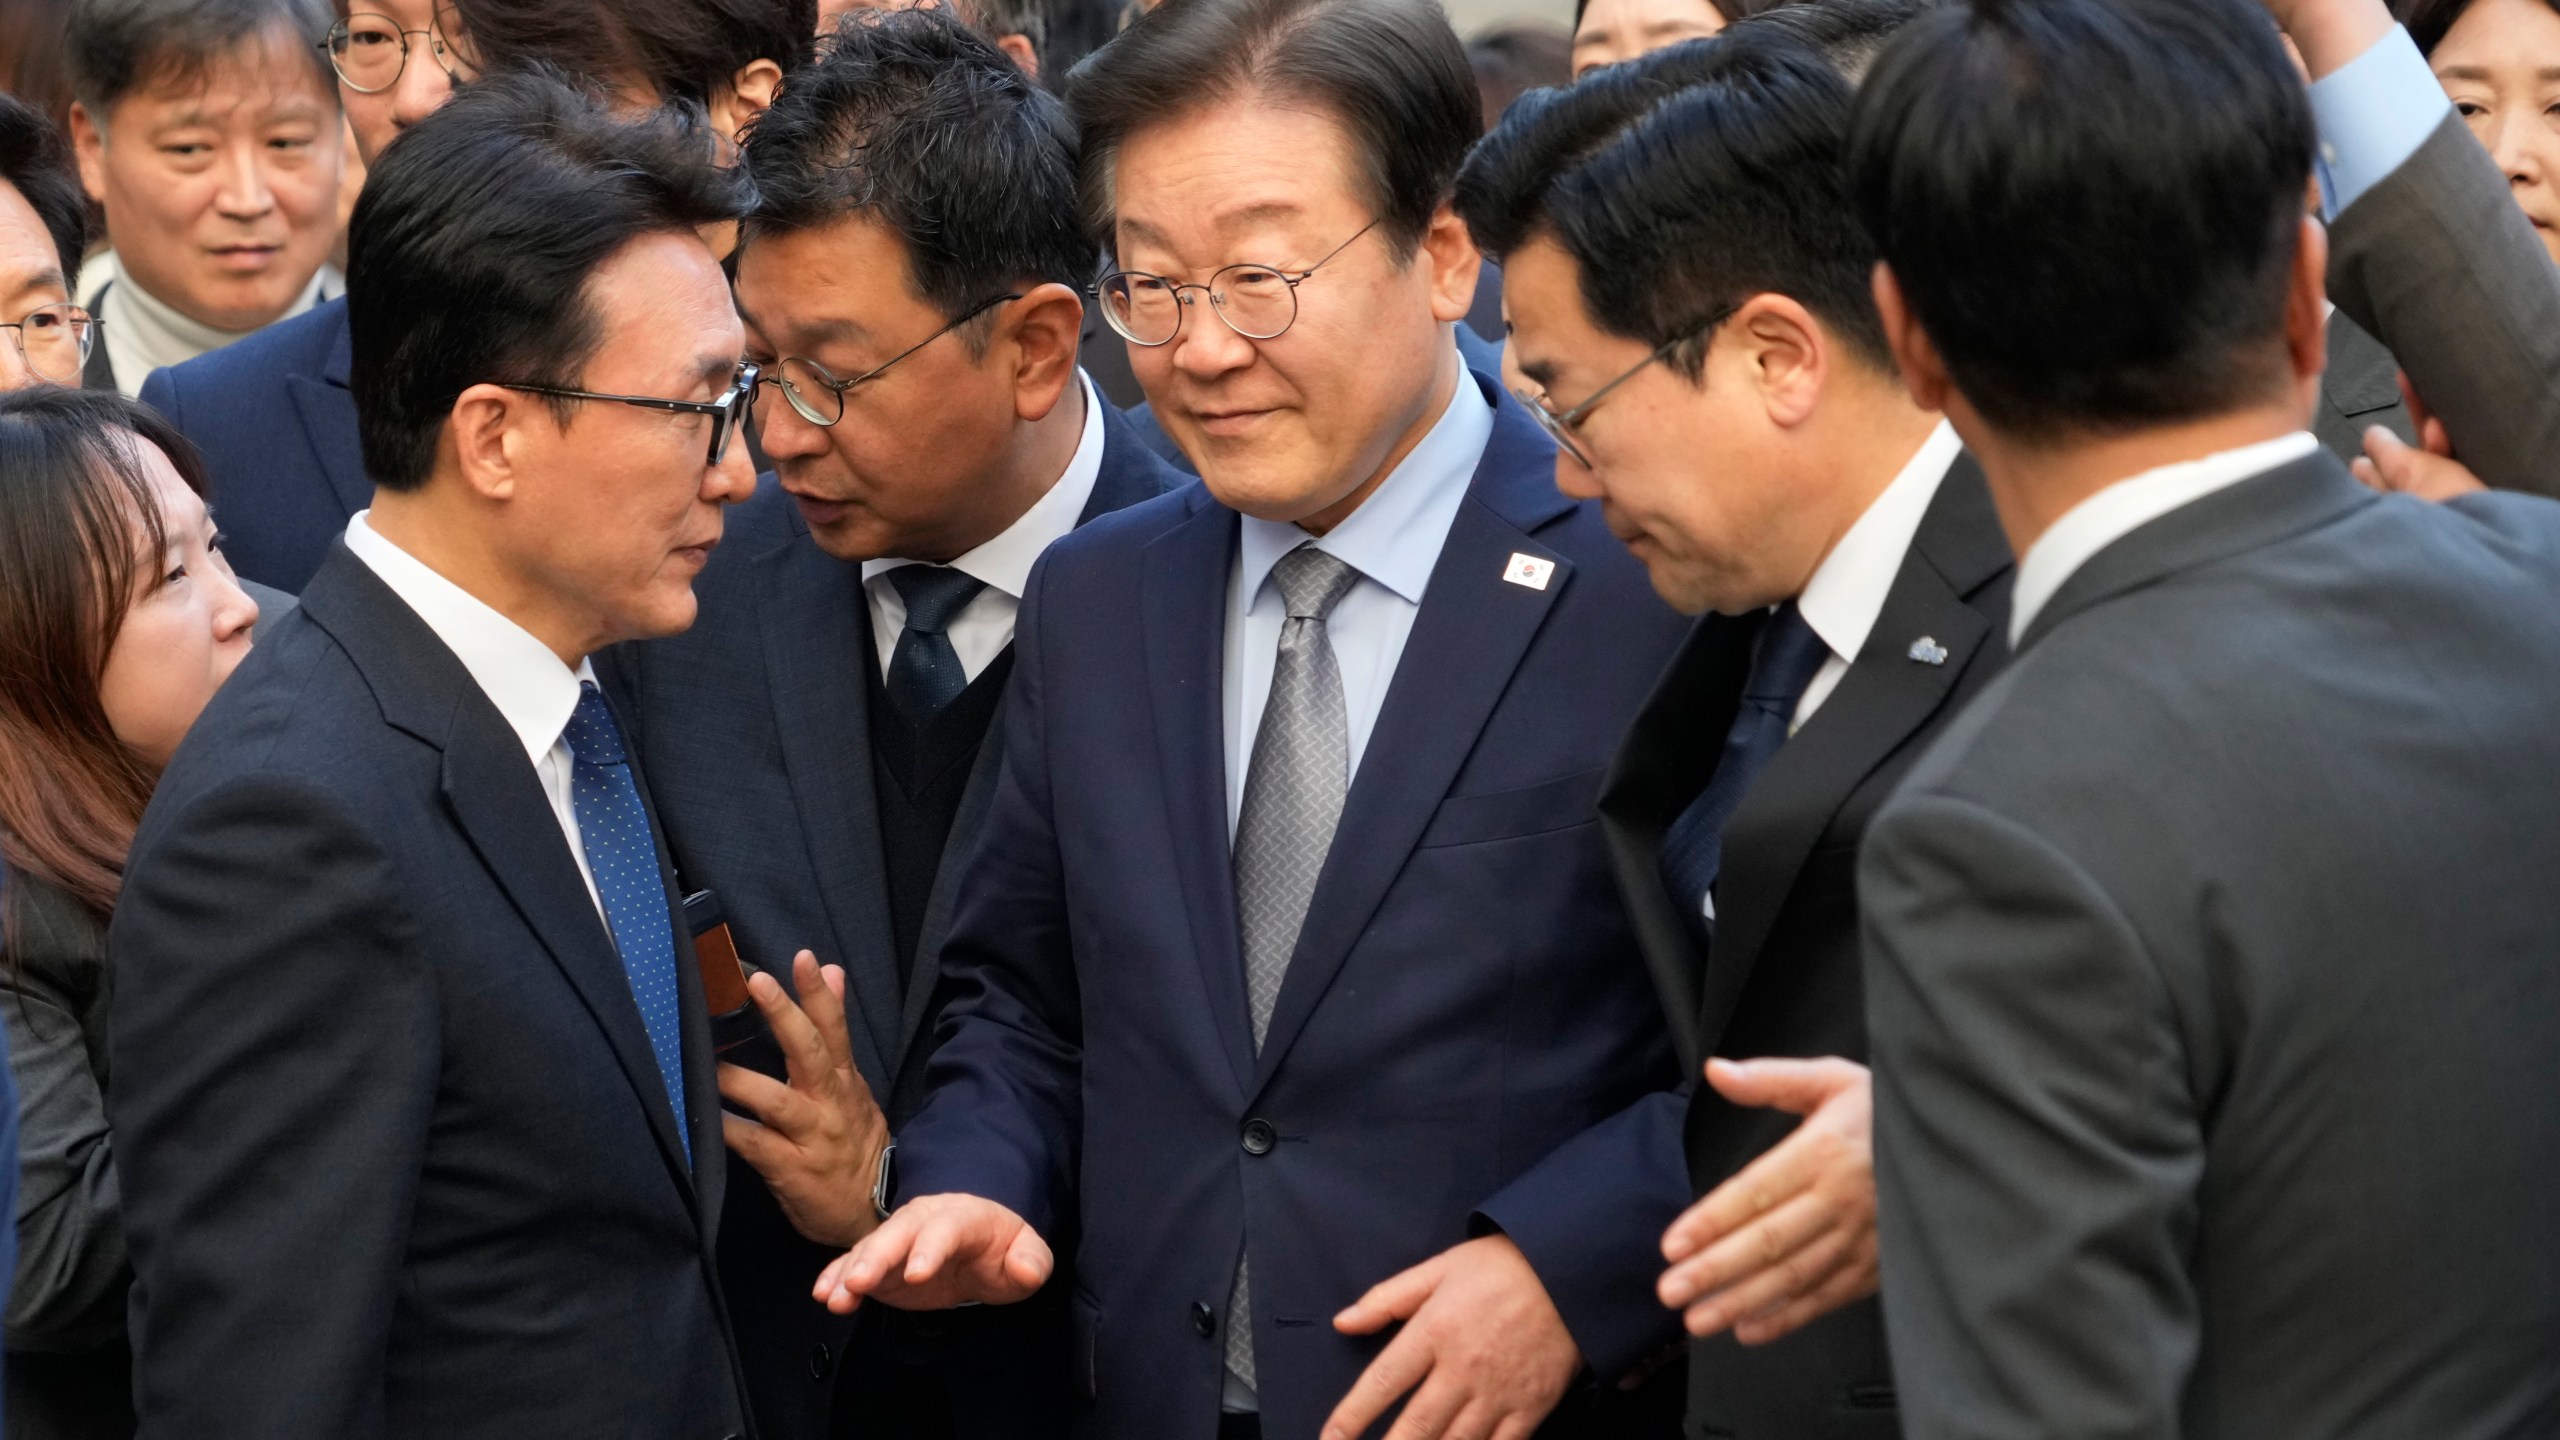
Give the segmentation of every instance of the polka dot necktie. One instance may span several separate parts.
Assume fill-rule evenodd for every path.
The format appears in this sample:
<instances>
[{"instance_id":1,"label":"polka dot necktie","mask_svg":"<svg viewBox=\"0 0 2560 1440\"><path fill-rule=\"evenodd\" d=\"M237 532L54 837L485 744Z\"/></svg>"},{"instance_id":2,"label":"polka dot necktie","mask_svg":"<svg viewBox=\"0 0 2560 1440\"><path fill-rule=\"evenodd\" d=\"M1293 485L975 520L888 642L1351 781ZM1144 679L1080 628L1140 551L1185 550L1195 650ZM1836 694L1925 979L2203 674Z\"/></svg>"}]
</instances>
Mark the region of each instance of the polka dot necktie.
<instances>
[{"instance_id":1,"label":"polka dot necktie","mask_svg":"<svg viewBox=\"0 0 2560 1440\"><path fill-rule=\"evenodd\" d=\"M675 940L652 829L629 763L619 727L594 683L582 683L579 702L562 736L574 756L572 795L584 853L665 1087L689 1165L692 1159L684 1089Z\"/></svg>"},{"instance_id":2,"label":"polka dot necktie","mask_svg":"<svg viewBox=\"0 0 2560 1440\"><path fill-rule=\"evenodd\" d=\"M967 689L968 676L946 631L964 608L984 589L984 582L952 568L913 563L888 571L886 577L905 603L905 620L886 675L887 693L911 726L921 728Z\"/></svg>"}]
</instances>

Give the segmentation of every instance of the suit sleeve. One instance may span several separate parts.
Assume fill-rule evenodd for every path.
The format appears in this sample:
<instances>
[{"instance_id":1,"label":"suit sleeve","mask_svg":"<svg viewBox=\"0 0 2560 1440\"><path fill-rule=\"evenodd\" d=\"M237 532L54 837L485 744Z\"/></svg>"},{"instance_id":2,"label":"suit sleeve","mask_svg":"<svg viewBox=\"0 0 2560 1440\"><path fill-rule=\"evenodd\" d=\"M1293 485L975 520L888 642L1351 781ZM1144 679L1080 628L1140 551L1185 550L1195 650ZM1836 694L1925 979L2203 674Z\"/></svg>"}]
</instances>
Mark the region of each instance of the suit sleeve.
<instances>
[{"instance_id":1,"label":"suit sleeve","mask_svg":"<svg viewBox=\"0 0 2560 1440\"><path fill-rule=\"evenodd\" d=\"M1546 1289L1593 1374L1606 1384L1631 1373L1679 1342L1683 1334L1678 1315L1660 1303L1654 1287L1665 1266L1660 1246L1663 1233L1693 1198L1681 1136L1688 1101L1682 1091L1655 1093L1570 1140L1478 1208L1478 1216L1517 1244Z\"/></svg>"},{"instance_id":2,"label":"suit sleeve","mask_svg":"<svg viewBox=\"0 0 2560 1440\"><path fill-rule=\"evenodd\" d=\"M181 403L172 371L169 367L159 367L149 373L137 398L166 419L183 433L185 429Z\"/></svg>"},{"instance_id":3,"label":"suit sleeve","mask_svg":"<svg viewBox=\"0 0 2560 1440\"><path fill-rule=\"evenodd\" d=\"M1861 857L1884 1306L1904 1424L1914 1440L2174 1437L2199 1341L2199 1300L2187 1266L2203 1166L2201 1129L2169 994L2134 927L2092 877L2044 839L1981 807L1943 797L1906 795L1877 820Z\"/></svg>"},{"instance_id":4,"label":"suit sleeve","mask_svg":"<svg viewBox=\"0 0 2560 1440\"><path fill-rule=\"evenodd\" d=\"M1062 857L1050 801L1044 710L1046 680L1039 618L1048 562L1036 564L1017 618L1014 668L1006 699L1004 764L979 845L959 885L953 926L941 955L939 1043L928 1068L928 1098L898 1136L898 1198L964 1192L1003 1204L1052 1241L1071 1210L1081 1125L1081 1008L1067 924Z\"/></svg>"},{"instance_id":5,"label":"suit sleeve","mask_svg":"<svg viewBox=\"0 0 2560 1440\"><path fill-rule=\"evenodd\" d=\"M145 1437L375 1436L384 1428L385 1355L440 1062L434 987L390 855L327 794L305 783L258 777L213 788L146 826L113 922L110 1111L123 1168L134 1271L135 1392Z\"/></svg>"},{"instance_id":6,"label":"suit sleeve","mask_svg":"<svg viewBox=\"0 0 2560 1440\"><path fill-rule=\"evenodd\" d=\"M19 1187L16 1216L19 1251L6 1307L9 1348L77 1354L106 1348L124 1339L127 1254L104 1096L92 1070L77 999L65 984L65 957L29 953L12 956L13 965L0 979L0 1018L5 1018L9 1063L20 1097Z\"/></svg>"},{"instance_id":7,"label":"suit sleeve","mask_svg":"<svg viewBox=\"0 0 2560 1440\"><path fill-rule=\"evenodd\" d=\"M2560 496L2560 272L2511 197L2504 179L2457 114L2449 114L2410 158L2348 206L2332 226L2327 288L2338 309L2387 345L2421 398L2444 424L2458 456L2489 485Z\"/></svg>"}]
</instances>

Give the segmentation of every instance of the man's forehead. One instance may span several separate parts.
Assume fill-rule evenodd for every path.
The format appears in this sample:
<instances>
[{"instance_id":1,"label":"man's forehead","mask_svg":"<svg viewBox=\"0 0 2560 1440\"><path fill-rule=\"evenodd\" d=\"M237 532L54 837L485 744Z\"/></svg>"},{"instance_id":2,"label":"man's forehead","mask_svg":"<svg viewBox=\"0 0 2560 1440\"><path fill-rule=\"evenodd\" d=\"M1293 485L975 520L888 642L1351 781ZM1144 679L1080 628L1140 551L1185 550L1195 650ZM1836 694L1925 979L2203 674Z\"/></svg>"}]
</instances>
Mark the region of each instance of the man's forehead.
<instances>
[{"instance_id":1,"label":"man's forehead","mask_svg":"<svg viewBox=\"0 0 2560 1440\"><path fill-rule=\"evenodd\" d=\"M0 179L0 300L17 307L65 298L67 293L59 254L51 234L15 185ZM0 320L16 319L15 310Z\"/></svg>"},{"instance_id":2,"label":"man's forehead","mask_svg":"<svg viewBox=\"0 0 2560 1440\"><path fill-rule=\"evenodd\" d=\"M278 30L243 38L229 49L200 61L167 52L145 57L134 86L114 103L117 112L140 103L151 108L163 123L218 123L334 113L337 108L335 90L325 82L315 61L300 54L300 41L288 32Z\"/></svg>"}]
</instances>

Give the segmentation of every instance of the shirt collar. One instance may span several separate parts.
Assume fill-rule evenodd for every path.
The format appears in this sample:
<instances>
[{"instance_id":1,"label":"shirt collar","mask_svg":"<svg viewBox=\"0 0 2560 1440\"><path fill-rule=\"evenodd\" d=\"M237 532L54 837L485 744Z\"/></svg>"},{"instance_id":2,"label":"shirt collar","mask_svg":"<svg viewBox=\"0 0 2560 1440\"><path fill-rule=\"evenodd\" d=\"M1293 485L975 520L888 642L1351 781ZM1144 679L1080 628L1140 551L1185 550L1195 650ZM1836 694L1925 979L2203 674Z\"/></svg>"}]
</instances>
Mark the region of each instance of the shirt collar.
<instances>
[{"instance_id":1,"label":"shirt collar","mask_svg":"<svg viewBox=\"0 0 2560 1440\"><path fill-rule=\"evenodd\" d=\"M1240 575L1248 611L1259 602L1268 573L1282 556L1309 542L1410 603L1419 606L1451 524L1490 440L1495 412L1463 365L1450 399L1434 426L1358 508L1324 535L1313 539L1297 524L1242 516L1239 549Z\"/></svg>"},{"instance_id":2,"label":"shirt collar","mask_svg":"<svg viewBox=\"0 0 2560 1440\"><path fill-rule=\"evenodd\" d=\"M2115 541L2170 512L2210 494L2318 450L2318 440L2306 430L2150 470L2097 490L2059 518L2030 546L2018 565L2014 583L2009 638L2013 646L2072 574Z\"/></svg>"},{"instance_id":3,"label":"shirt collar","mask_svg":"<svg viewBox=\"0 0 2560 1440\"><path fill-rule=\"evenodd\" d=\"M593 681L592 663L583 659L573 671L551 649L520 626L376 532L368 523L369 510L358 512L349 522L344 542L430 629L462 664L524 746L530 759L538 765L558 742L581 697L581 683Z\"/></svg>"},{"instance_id":4,"label":"shirt collar","mask_svg":"<svg viewBox=\"0 0 2560 1440\"><path fill-rule=\"evenodd\" d=\"M1105 427L1100 398L1089 378L1078 372L1086 412L1080 438L1068 465L1051 487L1002 532L951 561L950 566L1019 601L1034 563L1050 544L1073 530L1097 484L1103 455ZM903 558L879 558L863 562L862 573L866 582L888 571L918 562Z\"/></svg>"},{"instance_id":5,"label":"shirt collar","mask_svg":"<svg viewBox=\"0 0 2560 1440\"><path fill-rule=\"evenodd\" d=\"M1835 657L1853 663L1878 620L1928 507L1963 446L1950 424L1942 419L1907 462L1825 556L1798 598L1800 615Z\"/></svg>"}]
</instances>

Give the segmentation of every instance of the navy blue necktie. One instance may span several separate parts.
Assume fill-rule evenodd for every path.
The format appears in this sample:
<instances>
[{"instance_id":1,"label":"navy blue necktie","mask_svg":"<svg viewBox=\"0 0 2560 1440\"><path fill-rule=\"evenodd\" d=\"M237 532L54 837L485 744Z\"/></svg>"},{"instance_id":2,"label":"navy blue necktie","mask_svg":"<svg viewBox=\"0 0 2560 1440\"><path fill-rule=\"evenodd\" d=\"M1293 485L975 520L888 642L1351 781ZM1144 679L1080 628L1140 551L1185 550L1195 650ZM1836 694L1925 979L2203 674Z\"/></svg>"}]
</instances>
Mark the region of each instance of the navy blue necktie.
<instances>
[{"instance_id":1,"label":"navy blue necktie","mask_svg":"<svg viewBox=\"0 0 2560 1440\"><path fill-rule=\"evenodd\" d=\"M887 571L887 580L899 593L905 605L905 621L886 674L886 690L909 724L921 728L967 688L967 674L947 634L948 627L985 586L983 581L946 566L911 564Z\"/></svg>"},{"instance_id":2,"label":"navy blue necktie","mask_svg":"<svg viewBox=\"0 0 2560 1440\"><path fill-rule=\"evenodd\" d=\"M1790 599L1775 611L1760 630L1752 666L1717 768L1701 793L1665 832L1658 861L1666 884L1685 917L1713 938L1706 905L1721 869L1721 834L1761 770L1786 742L1795 707L1830 653Z\"/></svg>"},{"instance_id":3,"label":"navy blue necktie","mask_svg":"<svg viewBox=\"0 0 2560 1440\"><path fill-rule=\"evenodd\" d=\"M653 834L615 719L594 683L582 683L579 703L562 736L574 756L572 798L584 853L664 1084L688 1161L692 1161L684 1087L675 939Z\"/></svg>"}]
</instances>

